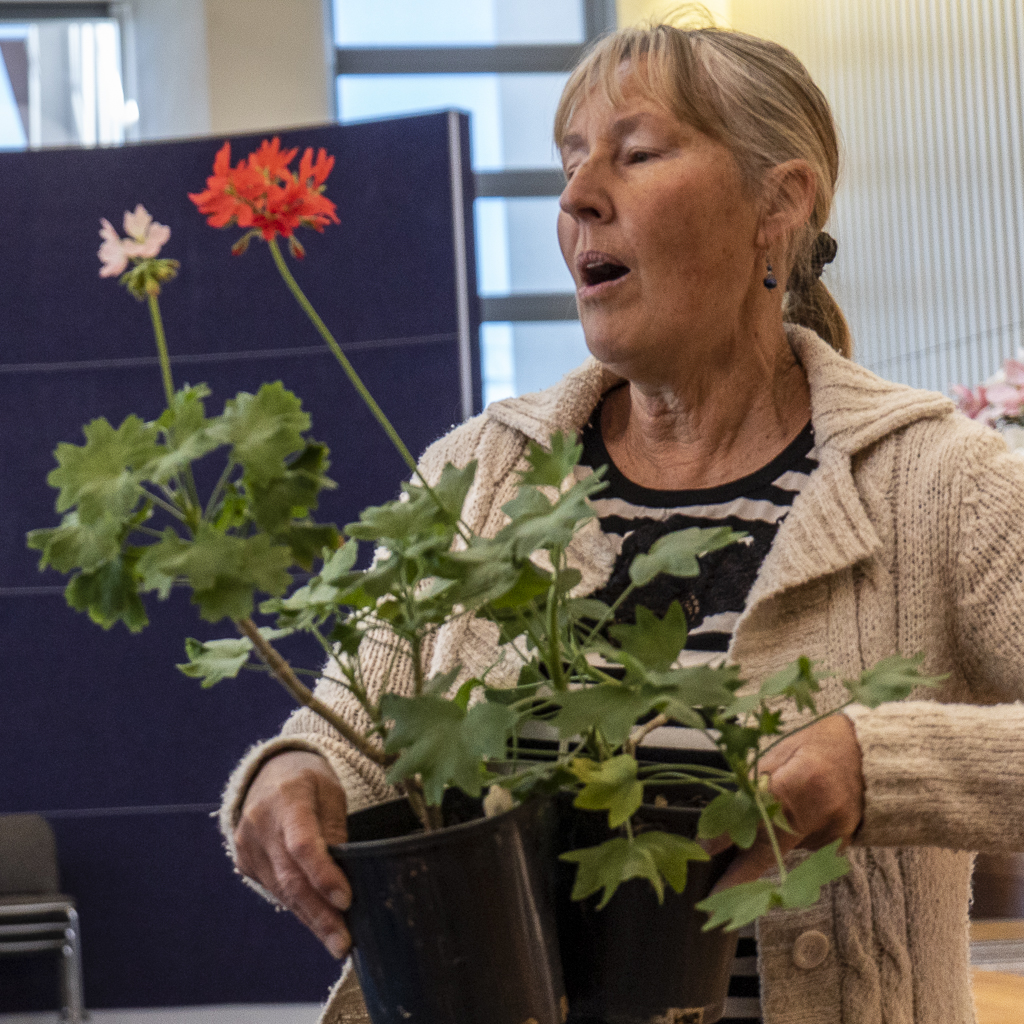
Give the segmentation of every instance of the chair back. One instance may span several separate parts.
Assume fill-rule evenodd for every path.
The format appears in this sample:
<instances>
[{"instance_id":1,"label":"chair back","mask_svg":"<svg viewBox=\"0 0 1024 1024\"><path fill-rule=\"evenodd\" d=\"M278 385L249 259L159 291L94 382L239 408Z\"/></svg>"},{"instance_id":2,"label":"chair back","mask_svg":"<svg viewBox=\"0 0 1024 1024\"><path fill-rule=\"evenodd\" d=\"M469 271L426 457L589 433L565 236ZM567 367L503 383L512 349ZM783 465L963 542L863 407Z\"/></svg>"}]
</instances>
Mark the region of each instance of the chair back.
<instances>
[{"instance_id":1,"label":"chair back","mask_svg":"<svg viewBox=\"0 0 1024 1024\"><path fill-rule=\"evenodd\" d=\"M52 828L44 818L35 814L0 815L0 896L59 893L60 889L55 837Z\"/></svg>"}]
</instances>

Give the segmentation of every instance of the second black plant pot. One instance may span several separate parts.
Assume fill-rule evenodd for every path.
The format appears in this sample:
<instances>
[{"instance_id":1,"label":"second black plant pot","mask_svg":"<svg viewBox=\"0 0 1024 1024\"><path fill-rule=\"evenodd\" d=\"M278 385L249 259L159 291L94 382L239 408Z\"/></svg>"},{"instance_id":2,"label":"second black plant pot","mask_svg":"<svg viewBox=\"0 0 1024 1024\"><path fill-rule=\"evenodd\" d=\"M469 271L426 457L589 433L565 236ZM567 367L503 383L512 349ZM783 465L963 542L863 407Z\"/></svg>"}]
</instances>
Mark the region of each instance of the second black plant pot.
<instances>
[{"instance_id":1,"label":"second black plant pot","mask_svg":"<svg viewBox=\"0 0 1024 1024\"><path fill-rule=\"evenodd\" d=\"M731 966L738 940L734 933L701 931L708 917L695 909L727 867L735 852L730 850L706 862L690 862L686 889L679 895L666 885L664 902L659 905L655 892L647 880L635 879L623 884L603 909L597 910L600 893L578 903L569 899L577 866L560 861L557 870L556 905L563 972L570 1009L569 1024L661 1024L668 1021L684 1024L712 1024L723 1017ZM610 837L606 814L577 810L568 794L558 802L557 852L594 845ZM644 829L656 829L694 838L700 808L644 805L634 819Z\"/></svg>"},{"instance_id":2,"label":"second black plant pot","mask_svg":"<svg viewBox=\"0 0 1024 1024\"><path fill-rule=\"evenodd\" d=\"M566 1008L550 888L550 874L542 860L550 848L552 803L533 800L493 818L480 818L480 804L450 790L444 801L445 822L452 827L425 834L403 799L353 813L349 818L349 842L330 850L352 884L353 902L346 919L354 941L354 964L372 1024L563 1024Z\"/></svg>"}]
</instances>

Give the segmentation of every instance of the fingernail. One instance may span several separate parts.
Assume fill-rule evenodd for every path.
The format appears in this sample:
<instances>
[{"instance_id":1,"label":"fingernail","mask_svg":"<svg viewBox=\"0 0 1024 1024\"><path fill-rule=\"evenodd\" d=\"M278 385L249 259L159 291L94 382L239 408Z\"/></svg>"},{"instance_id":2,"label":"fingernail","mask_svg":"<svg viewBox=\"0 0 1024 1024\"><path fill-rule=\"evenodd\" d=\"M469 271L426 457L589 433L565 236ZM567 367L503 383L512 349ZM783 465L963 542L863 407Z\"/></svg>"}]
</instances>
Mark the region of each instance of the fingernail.
<instances>
[{"instance_id":1,"label":"fingernail","mask_svg":"<svg viewBox=\"0 0 1024 1024\"><path fill-rule=\"evenodd\" d=\"M332 933L325 939L325 944L328 950L335 959L342 959L348 951L348 945L344 937L339 933Z\"/></svg>"},{"instance_id":2,"label":"fingernail","mask_svg":"<svg viewBox=\"0 0 1024 1024\"><path fill-rule=\"evenodd\" d=\"M350 908L351 900L351 894L345 891L336 889L329 894L329 902L340 911L346 911Z\"/></svg>"}]
</instances>

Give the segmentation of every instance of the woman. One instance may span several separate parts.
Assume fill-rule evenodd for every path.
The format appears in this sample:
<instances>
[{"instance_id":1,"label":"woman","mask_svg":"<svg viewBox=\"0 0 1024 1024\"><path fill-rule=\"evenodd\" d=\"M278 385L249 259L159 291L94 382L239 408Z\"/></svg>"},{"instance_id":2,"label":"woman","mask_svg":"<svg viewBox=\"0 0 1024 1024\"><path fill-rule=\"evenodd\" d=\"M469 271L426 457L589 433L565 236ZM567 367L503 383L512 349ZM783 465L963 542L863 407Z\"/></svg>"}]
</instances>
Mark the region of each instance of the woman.
<instances>
[{"instance_id":1,"label":"woman","mask_svg":"<svg viewBox=\"0 0 1024 1024\"><path fill-rule=\"evenodd\" d=\"M544 442L555 429L582 433L589 466L611 463L611 489L597 501L601 527L582 536L574 556L595 592L614 593L621 564L663 532L689 522L743 520L754 542L701 573L706 589L651 599L682 598L693 627L687 657L704 661L726 651L755 683L803 653L847 679L887 655L927 652L926 669L948 677L933 699L851 712L794 733L764 763L794 831L785 836L786 850L851 840L852 871L806 912L774 912L758 924L758 958L765 1022L956 1024L973 1020L966 952L971 855L966 850L1024 849L1021 748L1024 681L1020 625L1024 467L995 435L955 415L947 399L884 382L850 362L846 323L818 276L835 249L823 234L838 172L838 145L828 105L795 57L776 45L731 32L657 27L623 30L599 43L569 80L555 123L567 177L559 221L559 243L576 281L580 316L593 359L547 392L496 404L427 450L423 471L436 476L445 461L481 465L466 511L473 529L496 532L528 439ZM241 870L294 912L340 957L349 947L343 917L350 891L324 846L344 837L346 811L389 795L380 774L306 712L297 712L277 739L254 749L236 772L225 799L223 825ZM464 621L438 634L433 657L438 671L459 662L470 672L491 662L496 639L488 626ZM756 878L772 864L771 852L759 843L736 859L723 884ZM342 706L338 688L324 680L321 695ZM840 702L842 687L825 688L824 701ZM756 999L740 1008L756 1018Z\"/></svg>"}]
</instances>

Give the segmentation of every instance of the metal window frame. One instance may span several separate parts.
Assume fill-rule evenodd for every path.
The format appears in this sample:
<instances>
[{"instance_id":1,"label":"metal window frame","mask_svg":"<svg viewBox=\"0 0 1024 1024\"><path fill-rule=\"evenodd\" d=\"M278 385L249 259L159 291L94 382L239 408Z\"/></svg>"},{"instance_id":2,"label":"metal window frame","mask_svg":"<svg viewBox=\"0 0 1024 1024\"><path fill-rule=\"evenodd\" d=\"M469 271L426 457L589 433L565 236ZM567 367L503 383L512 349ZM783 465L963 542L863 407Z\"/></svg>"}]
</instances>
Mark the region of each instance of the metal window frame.
<instances>
[{"instance_id":1,"label":"metal window frame","mask_svg":"<svg viewBox=\"0 0 1024 1024\"><path fill-rule=\"evenodd\" d=\"M117 17L113 9L115 4L107 2L76 2L72 0L68 2L47 2L40 0L33 2L23 2L23 0L0 0L0 22L26 22L52 20L72 20L113 19Z\"/></svg>"},{"instance_id":2,"label":"metal window frame","mask_svg":"<svg viewBox=\"0 0 1024 1024\"><path fill-rule=\"evenodd\" d=\"M582 0L585 41L581 43L474 46L469 45L376 47L334 47L335 75L463 74L510 74L565 73L579 61L594 40L617 26L616 0ZM578 315L574 293L523 293L504 296L479 297L482 322L528 322L577 320ZM491 172L479 172L474 175L477 198L525 198L558 196L565 186L562 171L555 169L516 169Z\"/></svg>"},{"instance_id":3,"label":"metal window frame","mask_svg":"<svg viewBox=\"0 0 1024 1024\"><path fill-rule=\"evenodd\" d=\"M529 44L521 45L459 46L337 47L335 51L335 75L461 74L563 73L571 69L585 51L586 44Z\"/></svg>"}]
</instances>

